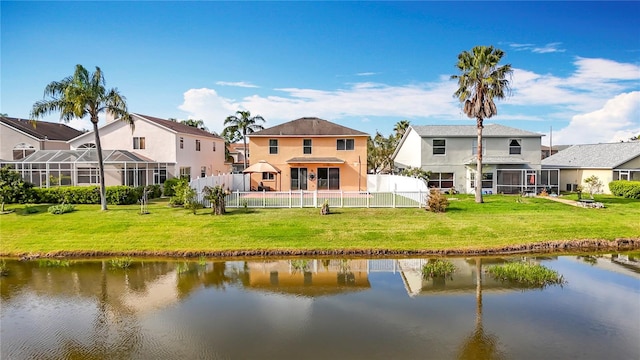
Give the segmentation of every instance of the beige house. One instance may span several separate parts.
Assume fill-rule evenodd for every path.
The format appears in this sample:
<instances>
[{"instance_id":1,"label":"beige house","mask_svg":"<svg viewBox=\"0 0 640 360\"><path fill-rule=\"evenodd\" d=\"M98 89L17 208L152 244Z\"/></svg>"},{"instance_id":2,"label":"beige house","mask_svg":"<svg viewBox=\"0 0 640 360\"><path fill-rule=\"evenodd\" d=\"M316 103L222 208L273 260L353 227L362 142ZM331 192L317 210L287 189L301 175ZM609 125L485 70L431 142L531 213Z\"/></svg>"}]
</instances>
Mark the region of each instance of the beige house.
<instances>
[{"instance_id":1,"label":"beige house","mask_svg":"<svg viewBox=\"0 0 640 360\"><path fill-rule=\"evenodd\" d=\"M68 150L71 146L66 142L84 133L62 123L58 123L42 121L37 121L8 117L0 117L0 160L10 161L22 159L38 150Z\"/></svg>"},{"instance_id":2,"label":"beige house","mask_svg":"<svg viewBox=\"0 0 640 360\"><path fill-rule=\"evenodd\" d=\"M140 114L132 113L134 124L134 129L124 122L107 117L107 124L99 129L102 149L115 149L128 151L156 162L170 164L167 168L167 173L159 175L163 179L182 176L190 179L227 173L229 167L225 163L225 143L222 138L203 130L173 121ZM95 146L93 132L88 132L69 141L72 149L86 148Z\"/></svg>"},{"instance_id":3,"label":"beige house","mask_svg":"<svg viewBox=\"0 0 640 360\"><path fill-rule=\"evenodd\" d=\"M585 186L584 180L592 176L596 176L604 183L603 192L609 195L610 191L608 187L609 182L616 180L627 180L640 181L640 141L596 144L575 145L542 160L542 168L560 168L560 190L575 191L578 185Z\"/></svg>"}]
</instances>

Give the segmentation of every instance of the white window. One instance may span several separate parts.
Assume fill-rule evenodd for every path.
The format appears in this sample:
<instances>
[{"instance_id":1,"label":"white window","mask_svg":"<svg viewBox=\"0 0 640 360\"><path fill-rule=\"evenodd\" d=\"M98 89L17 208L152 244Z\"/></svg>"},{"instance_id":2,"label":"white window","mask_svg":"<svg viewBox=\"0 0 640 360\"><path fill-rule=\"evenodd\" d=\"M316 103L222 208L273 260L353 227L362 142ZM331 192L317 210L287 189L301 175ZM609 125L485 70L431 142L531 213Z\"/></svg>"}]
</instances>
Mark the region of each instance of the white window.
<instances>
[{"instance_id":1,"label":"white window","mask_svg":"<svg viewBox=\"0 0 640 360\"><path fill-rule=\"evenodd\" d=\"M492 189L493 187L493 173L483 173L483 177L481 187L483 189ZM470 172L471 178L471 182L470 184L471 188L475 188L475 171Z\"/></svg>"},{"instance_id":2,"label":"white window","mask_svg":"<svg viewBox=\"0 0 640 360\"><path fill-rule=\"evenodd\" d=\"M432 141L433 155L445 155L446 153L446 140L444 139L433 139Z\"/></svg>"},{"instance_id":3,"label":"white window","mask_svg":"<svg viewBox=\"0 0 640 360\"><path fill-rule=\"evenodd\" d=\"M179 142L179 147L180 149L184 149L184 138L182 137L180 137Z\"/></svg>"},{"instance_id":4,"label":"white window","mask_svg":"<svg viewBox=\"0 0 640 360\"><path fill-rule=\"evenodd\" d=\"M180 178L188 179L186 180L189 181L191 180L190 175L191 177L191 171L190 167L180 167Z\"/></svg>"},{"instance_id":5,"label":"white window","mask_svg":"<svg viewBox=\"0 0 640 360\"><path fill-rule=\"evenodd\" d=\"M440 189L454 188L454 173L431 173L428 184L429 188L434 187Z\"/></svg>"},{"instance_id":6,"label":"white window","mask_svg":"<svg viewBox=\"0 0 640 360\"><path fill-rule=\"evenodd\" d=\"M303 154L312 154L312 139L303 139Z\"/></svg>"},{"instance_id":7,"label":"white window","mask_svg":"<svg viewBox=\"0 0 640 360\"><path fill-rule=\"evenodd\" d=\"M472 149L472 155L477 155L477 140L473 140ZM485 139L483 139L482 142L482 155L486 155L486 148L487 148Z\"/></svg>"},{"instance_id":8,"label":"white window","mask_svg":"<svg viewBox=\"0 0 640 360\"><path fill-rule=\"evenodd\" d=\"M133 140L133 149L145 149L145 137L134 137Z\"/></svg>"},{"instance_id":9,"label":"white window","mask_svg":"<svg viewBox=\"0 0 640 360\"><path fill-rule=\"evenodd\" d=\"M269 154L278 154L278 140L276 139L270 139L269 142Z\"/></svg>"},{"instance_id":10,"label":"white window","mask_svg":"<svg viewBox=\"0 0 640 360\"><path fill-rule=\"evenodd\" d=\"M202 166L201 169L200 177L202 178L206 177L206 166Z\"/></svg>"},{"instance_id":11,"label":"white window","mask_svg":"<svg viewBox=\"0 0 640 360\"><path fill-rule=\"evenodd\" d=\"M197 151L201 151L201 141L196 139L195 142L195 150Z\"/></svg>"},{"instance_id":12,"label":"white window","mask_svg":"<svg viewBox=\"0 0 640 360\"><path fill-rule=\"evenodd\" d=\"M262 173L262 180L274 180L274 178L275 178L273 173Z\"/></svg>"},{"instance_id":13,"label":"white window","mask_svg":"<svg viewBox=\"0 0 640 360\"><path fill-rule=\"evenodd\" d=\"M30 155L36 151L35 147L29 144L25 143L21 143L16 145L13 149L13 160L17 160L22 159Z\"/></svg>"},{"instance_id":14,"label":"white window","mask_svg":"<svg viewBox=\"0 0 640 360\"><path fill-rule=\"evenodd\" d=\"M521 139L510 139L509 144L509 154L512 155L517 154L521 154Z\"/></svg>"},{"instance_id":15,"label":"white window","mask_svg":"<svg viewBox=\"0 0 640 360\"><path fill-rule=\"evenodd\" d=\"M337 139L337 150L354 150L355 146L354 143L355 145L354 139Z\"/></svg>"}]
</instances>

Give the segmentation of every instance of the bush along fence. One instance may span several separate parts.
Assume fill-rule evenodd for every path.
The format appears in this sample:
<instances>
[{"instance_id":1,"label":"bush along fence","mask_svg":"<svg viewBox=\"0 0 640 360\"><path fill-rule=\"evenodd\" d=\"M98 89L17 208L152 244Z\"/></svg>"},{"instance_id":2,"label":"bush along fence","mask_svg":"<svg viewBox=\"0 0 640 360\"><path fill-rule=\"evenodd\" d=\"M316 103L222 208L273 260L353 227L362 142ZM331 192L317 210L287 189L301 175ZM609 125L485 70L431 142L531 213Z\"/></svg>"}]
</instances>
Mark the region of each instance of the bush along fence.
<instances>
[{"instance_id":1,"label":"bush along fence","mask_svg":"<svg viewBox=\"0 0 640 360\"><path fill-rule=\"evenodd\" d=\"M73 204L100 204L100 195L98 186L92 186L68 187L64 187L38 188L31 188L21 202L26 203L45 203L58 204L62 203ZM159 198L161 195L161 185L150 185L145 187L115 186L106 187L106 193L107 203L111 205L124 205L137 204L142 197L146 188L147 198Z\"/></svg>"},{"instance_id":2,"label":"bush along fence","mask_svg":"<svg viewBox=\"0 0 640 360\"><path fill-rule=\"evenodd\" d=\"M299 208L308 207L321 208L326 202L332 208L340 208L344 207L363 208L385 207L389 208L412 207L420 208L425 207L429 196L429 192L420 190L416 191L401 191L379 192L357 191L286 191L282 192L266 191L258 192L254 191L246 192L238 191L228 193L225 197L225 204L227 208ZM210 203L203 192L198 192L197 199L204 207L211 207Z\"/></svg>"},{"instance_id":3,"label":"bush along fence","mask_svg":"<svg viewBox=\"0 0 640 360\"><path fill-rule=\"evenodd\" d=\"M617 180L609 183L609 188L612 194L617 196L621 196L627 198L636 199L640 199L640 181Z\"/></svg>"}]
</instances>

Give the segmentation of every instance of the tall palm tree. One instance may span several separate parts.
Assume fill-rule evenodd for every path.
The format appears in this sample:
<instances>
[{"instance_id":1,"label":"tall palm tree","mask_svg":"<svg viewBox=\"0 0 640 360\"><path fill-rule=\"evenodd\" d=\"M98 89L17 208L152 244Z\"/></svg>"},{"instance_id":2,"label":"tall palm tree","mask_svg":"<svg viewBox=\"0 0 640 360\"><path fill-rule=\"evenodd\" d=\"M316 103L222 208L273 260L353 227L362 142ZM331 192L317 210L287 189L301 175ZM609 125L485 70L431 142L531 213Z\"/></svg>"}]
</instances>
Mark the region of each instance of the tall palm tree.
<instances>
[{"instance_id":1,"label":"tall palm tree","mask_svg":"<svg viewBox=\"0 0 640 360\"><path fill-rule=\"evenodd\" d=\"M505 78L513 72L510 64L497 66L504 54L502 50L489 46L476 46L470 52L464 51L458 55L458 61L456 65L461 74L451 76L451 79L457 79L459 87L454 94L463 105L463 111L470 118L475 118L477 125L477 166L475 180L475 200L478 204L483 202L481 189L482 179L482 138L483 120L497 114L497 109L493 99L503 99L509 90L509 81Z\"/></svg>"},{"instance_id":2,"label":"tall palm tree","mask_svg":"<svg viewBox=\"0 0 640 360\"><path fill-rule=\"evenodd\" d=\"M53 112L60 112L60 119L66 123L75 118L81 119L88 116L93 126L94 136L96 144L100 182L101 210L107 210L104 170L102 149L98 129L99 114L107 112L130 125L133 130L133 120L128 112L125 97L120 94L116 88L106 89L104 75L98 66L92 74L81 65L77 65L74 74L59 81L53 81L45 87L44 94L45 99L37 102L33 106L30 117L36 119Z\"/></svg>"},{"instance_id":3,"label":"tall palm tree","mask_svg":"<svg viewBox=\"0 0 640 360\"><path fill-rule=\"evenodd\" d=\"M265 129L259 122L266 122L262 116L258 115L252 117L250 111L237 111L235 115L228 116L223 123L226 126L225 131L232 133L239 132L243 141L245 151L244 162L244 169L247 169L247 159L246 154L248 154L247 149L247 143L246 136L254 132Z\"/></svg>"},{"instance_id":4,"label":"tall palm tree","mask_svg":"<svg viewBox=\"0 0 640 360\"><path fill-rule=\"evenodd\" d=\"M408 129L411 123L407 120L402 120L395 124L393 130L398 141L400 140Z\"/></svg>"},{"instance_id":5,"label":"tall palm tree","mask_svg":"<svg viewBox=\"0 0 640 360\"><path fill-rule=\"evenodd\" d=\"M180 123L193 127L203 130L208 132L208 129L205 124L203 120L199 119L199 120L192 119L189 119L185 120L181 120Z\"/></svg>"}]
</instances>

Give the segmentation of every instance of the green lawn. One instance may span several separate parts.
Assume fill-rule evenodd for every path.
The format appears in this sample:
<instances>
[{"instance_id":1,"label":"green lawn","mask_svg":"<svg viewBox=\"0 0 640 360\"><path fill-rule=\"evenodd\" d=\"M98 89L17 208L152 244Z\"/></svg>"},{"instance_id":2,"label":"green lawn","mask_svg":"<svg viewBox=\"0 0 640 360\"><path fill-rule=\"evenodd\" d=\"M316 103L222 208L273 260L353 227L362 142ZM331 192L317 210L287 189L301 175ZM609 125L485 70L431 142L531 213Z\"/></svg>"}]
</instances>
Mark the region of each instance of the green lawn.
<instances>
[{"instance_id":1,"label":"green lawn","mask_svg":"<svg viewBox=\"0 0 640 360\"><path fill-rule=\"evenodd\" d=\"M98 205L77 205L76 211L62 215L53 215L46 212L47 206L40 204L38 213L26 214L22 205L8 205L13 213L0 215L0 256L73 253L79 255L128 253L144 255L216 253L222 251L246 251L263 250L268 252L304 250L381 250L406 251L463 250L495 248L549 241L589 239L611 240L621 238L640 239L640 201L601 195L595 198L606 205L606 209L589 209L572 206L540 198L523 198L495 195L485 196L485 204L476 204L472 196L460 195L452 199L446 214L436 214L415 208L394 209L332 208L332 214L321 217L319 208L272 209L228 209L228 215L212 216L209 209L202 209L195 215L185 209L169 207L164 199L149 204L150 215L139 215L140 206L110 206L108 212L101 212Z\"/></svg>"}]
</instances>

